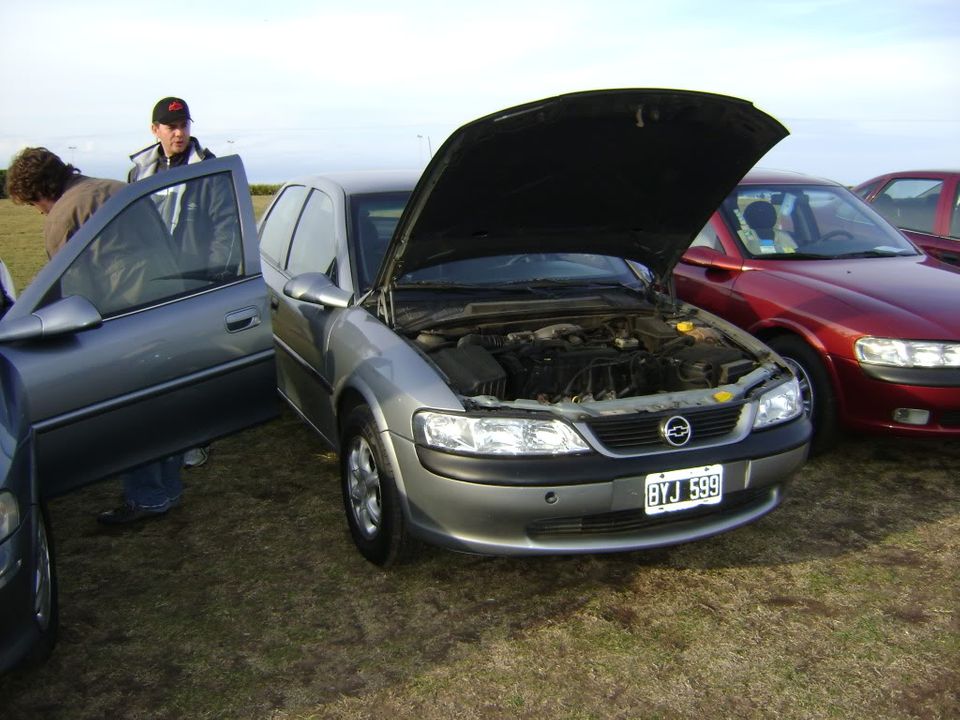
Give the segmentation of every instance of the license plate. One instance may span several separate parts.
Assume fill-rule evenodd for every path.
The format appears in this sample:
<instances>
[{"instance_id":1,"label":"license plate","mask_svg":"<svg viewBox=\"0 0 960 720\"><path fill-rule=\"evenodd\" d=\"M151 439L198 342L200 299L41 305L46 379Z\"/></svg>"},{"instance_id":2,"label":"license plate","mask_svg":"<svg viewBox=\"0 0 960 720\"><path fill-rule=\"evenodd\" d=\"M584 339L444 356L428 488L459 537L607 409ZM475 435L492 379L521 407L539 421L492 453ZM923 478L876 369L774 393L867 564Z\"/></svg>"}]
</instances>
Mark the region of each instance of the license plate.
<instances>
[{"instance_id":1,"label":"license plate","mask_svg":"<svg viewBox=\"0 0 960 720\"><path fill-rule=\"evenodd\" d=\"M699 506L719 504L722 500L723 486L723 466L718 464L651 474L646 476L644 484L645 494L645 514L652 515L685 510Z\"/></svg>"}]
</instances>

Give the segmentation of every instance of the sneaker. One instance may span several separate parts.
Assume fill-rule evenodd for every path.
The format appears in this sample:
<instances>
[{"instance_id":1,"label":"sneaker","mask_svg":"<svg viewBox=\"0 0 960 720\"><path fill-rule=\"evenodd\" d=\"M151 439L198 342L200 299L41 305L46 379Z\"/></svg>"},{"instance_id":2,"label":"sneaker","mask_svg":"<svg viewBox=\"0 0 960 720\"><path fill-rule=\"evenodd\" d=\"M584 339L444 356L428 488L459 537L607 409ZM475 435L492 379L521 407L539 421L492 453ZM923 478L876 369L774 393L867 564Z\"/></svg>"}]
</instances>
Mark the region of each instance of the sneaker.
<instances>
[{"instance_id":1,"label":"sneaker","mask_svg":"<svg viewBox=\"0 0 960 720\"><path fill-rule=\"evenodd\" d=\"M126 502L117 508L101 513L97 517L97 522L106 525L120 525L132 523L142 519L162 516L170 509L171 504L159 510L147 509L133 504L133 503Z\"/></svg>"},{"instance_id":2,"label":"sneaker","mask_svg":"<svg viewBox=\"0 0 960 720\"><path fill-rule=\"evenodd\" d=\"M183 466L185 468L192 468L201 466L206 462L209 456L209 446L199 447L189 450L184 453Z\"/></svg>"}]
</instances>

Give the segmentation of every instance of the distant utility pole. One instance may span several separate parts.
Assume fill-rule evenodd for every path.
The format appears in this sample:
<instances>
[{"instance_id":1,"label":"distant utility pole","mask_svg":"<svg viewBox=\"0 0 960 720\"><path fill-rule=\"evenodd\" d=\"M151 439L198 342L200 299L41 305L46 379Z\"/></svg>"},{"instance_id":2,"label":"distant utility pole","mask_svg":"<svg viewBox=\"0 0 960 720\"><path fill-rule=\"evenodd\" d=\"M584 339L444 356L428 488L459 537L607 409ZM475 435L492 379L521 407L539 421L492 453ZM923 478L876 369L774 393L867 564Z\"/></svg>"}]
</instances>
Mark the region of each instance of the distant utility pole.
<instances>
[{"instance_id":1,"label":"distant utility pole","mask_svg":"<svg viewBox=\"0 0 960 720\"><path fill-rule=\"evenodd\" d=\"M418 134L417 136L421 141L426 138L428 149L428 158L432 158L432 147L431 140L429 135L423 136L425 135Z\"/></svg>"},{"instance_id":2,"label":"distant utility pole","mask_svg":"<svg viewBox=\"0 0 960 720\"><path fill-rule=\"evenodd\" d=\"M71 152L70 159L71 166L74 162L75 152L77 148L77 146L70 145L68 148Z\"/></svg>"}]
</instances>

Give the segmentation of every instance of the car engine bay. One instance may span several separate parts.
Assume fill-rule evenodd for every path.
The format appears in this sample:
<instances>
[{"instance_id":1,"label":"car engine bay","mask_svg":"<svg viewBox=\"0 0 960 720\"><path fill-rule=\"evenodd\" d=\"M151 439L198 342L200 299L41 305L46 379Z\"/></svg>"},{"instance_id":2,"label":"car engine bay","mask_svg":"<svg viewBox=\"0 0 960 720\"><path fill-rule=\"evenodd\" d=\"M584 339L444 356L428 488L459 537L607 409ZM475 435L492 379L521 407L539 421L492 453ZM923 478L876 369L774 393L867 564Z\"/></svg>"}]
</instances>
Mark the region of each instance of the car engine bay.
<instances>
[{"instance_id":1,"label":"car engine bay","mask_svg":"<svg viewBox=\"0 0 960 720\"><path fill-rule=\"evenodd\" d=\"M502 401L532 400L542 404L577 403L612 400L690 390L715 388L733 383L756 369L760 362L747 351L726 340L721 332L707 324L686 319L668 321L651 314L613 314L567 318L560 322L536 320L485 323L461 329L423 329L416 335L415 344L441 369L456 392L468 397L490 396Z\"/></svg>"}]
</instances>

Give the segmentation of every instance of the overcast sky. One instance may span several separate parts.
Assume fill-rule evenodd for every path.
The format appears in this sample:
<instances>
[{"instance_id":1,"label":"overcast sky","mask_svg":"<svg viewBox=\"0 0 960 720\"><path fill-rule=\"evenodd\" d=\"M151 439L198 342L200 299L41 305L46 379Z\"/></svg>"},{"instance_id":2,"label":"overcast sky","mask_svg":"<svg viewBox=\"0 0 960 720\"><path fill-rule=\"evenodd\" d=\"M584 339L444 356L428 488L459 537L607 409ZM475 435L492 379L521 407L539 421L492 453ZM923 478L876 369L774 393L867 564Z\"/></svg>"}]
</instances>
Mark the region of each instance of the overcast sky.
<instances>
[{"instance_id":1,"label":"overcast sky","mask_svg":"<svg viewBox=\"0 0 960 720\"><path fill-rule=\"evenodd\" d=\"M761 166L798 170L852 184L887 170L960 165L960 0L640 0L435 2L431 0L340 2L321 0L233 1L133 0L0 0L0 168L25 145L45 145L90 175L124 178L131 153L154 141L148 127L153 104L166 94L184 97L191 107L194 135L217 155L241 154L251 182L279 182L293 176L342 168L422 168L431 152L460 124L509 106L565 92L612 87L671 87L715 92L746 98L784 123L792 133L761 161Z\"/></svg>"}]
</instances>

